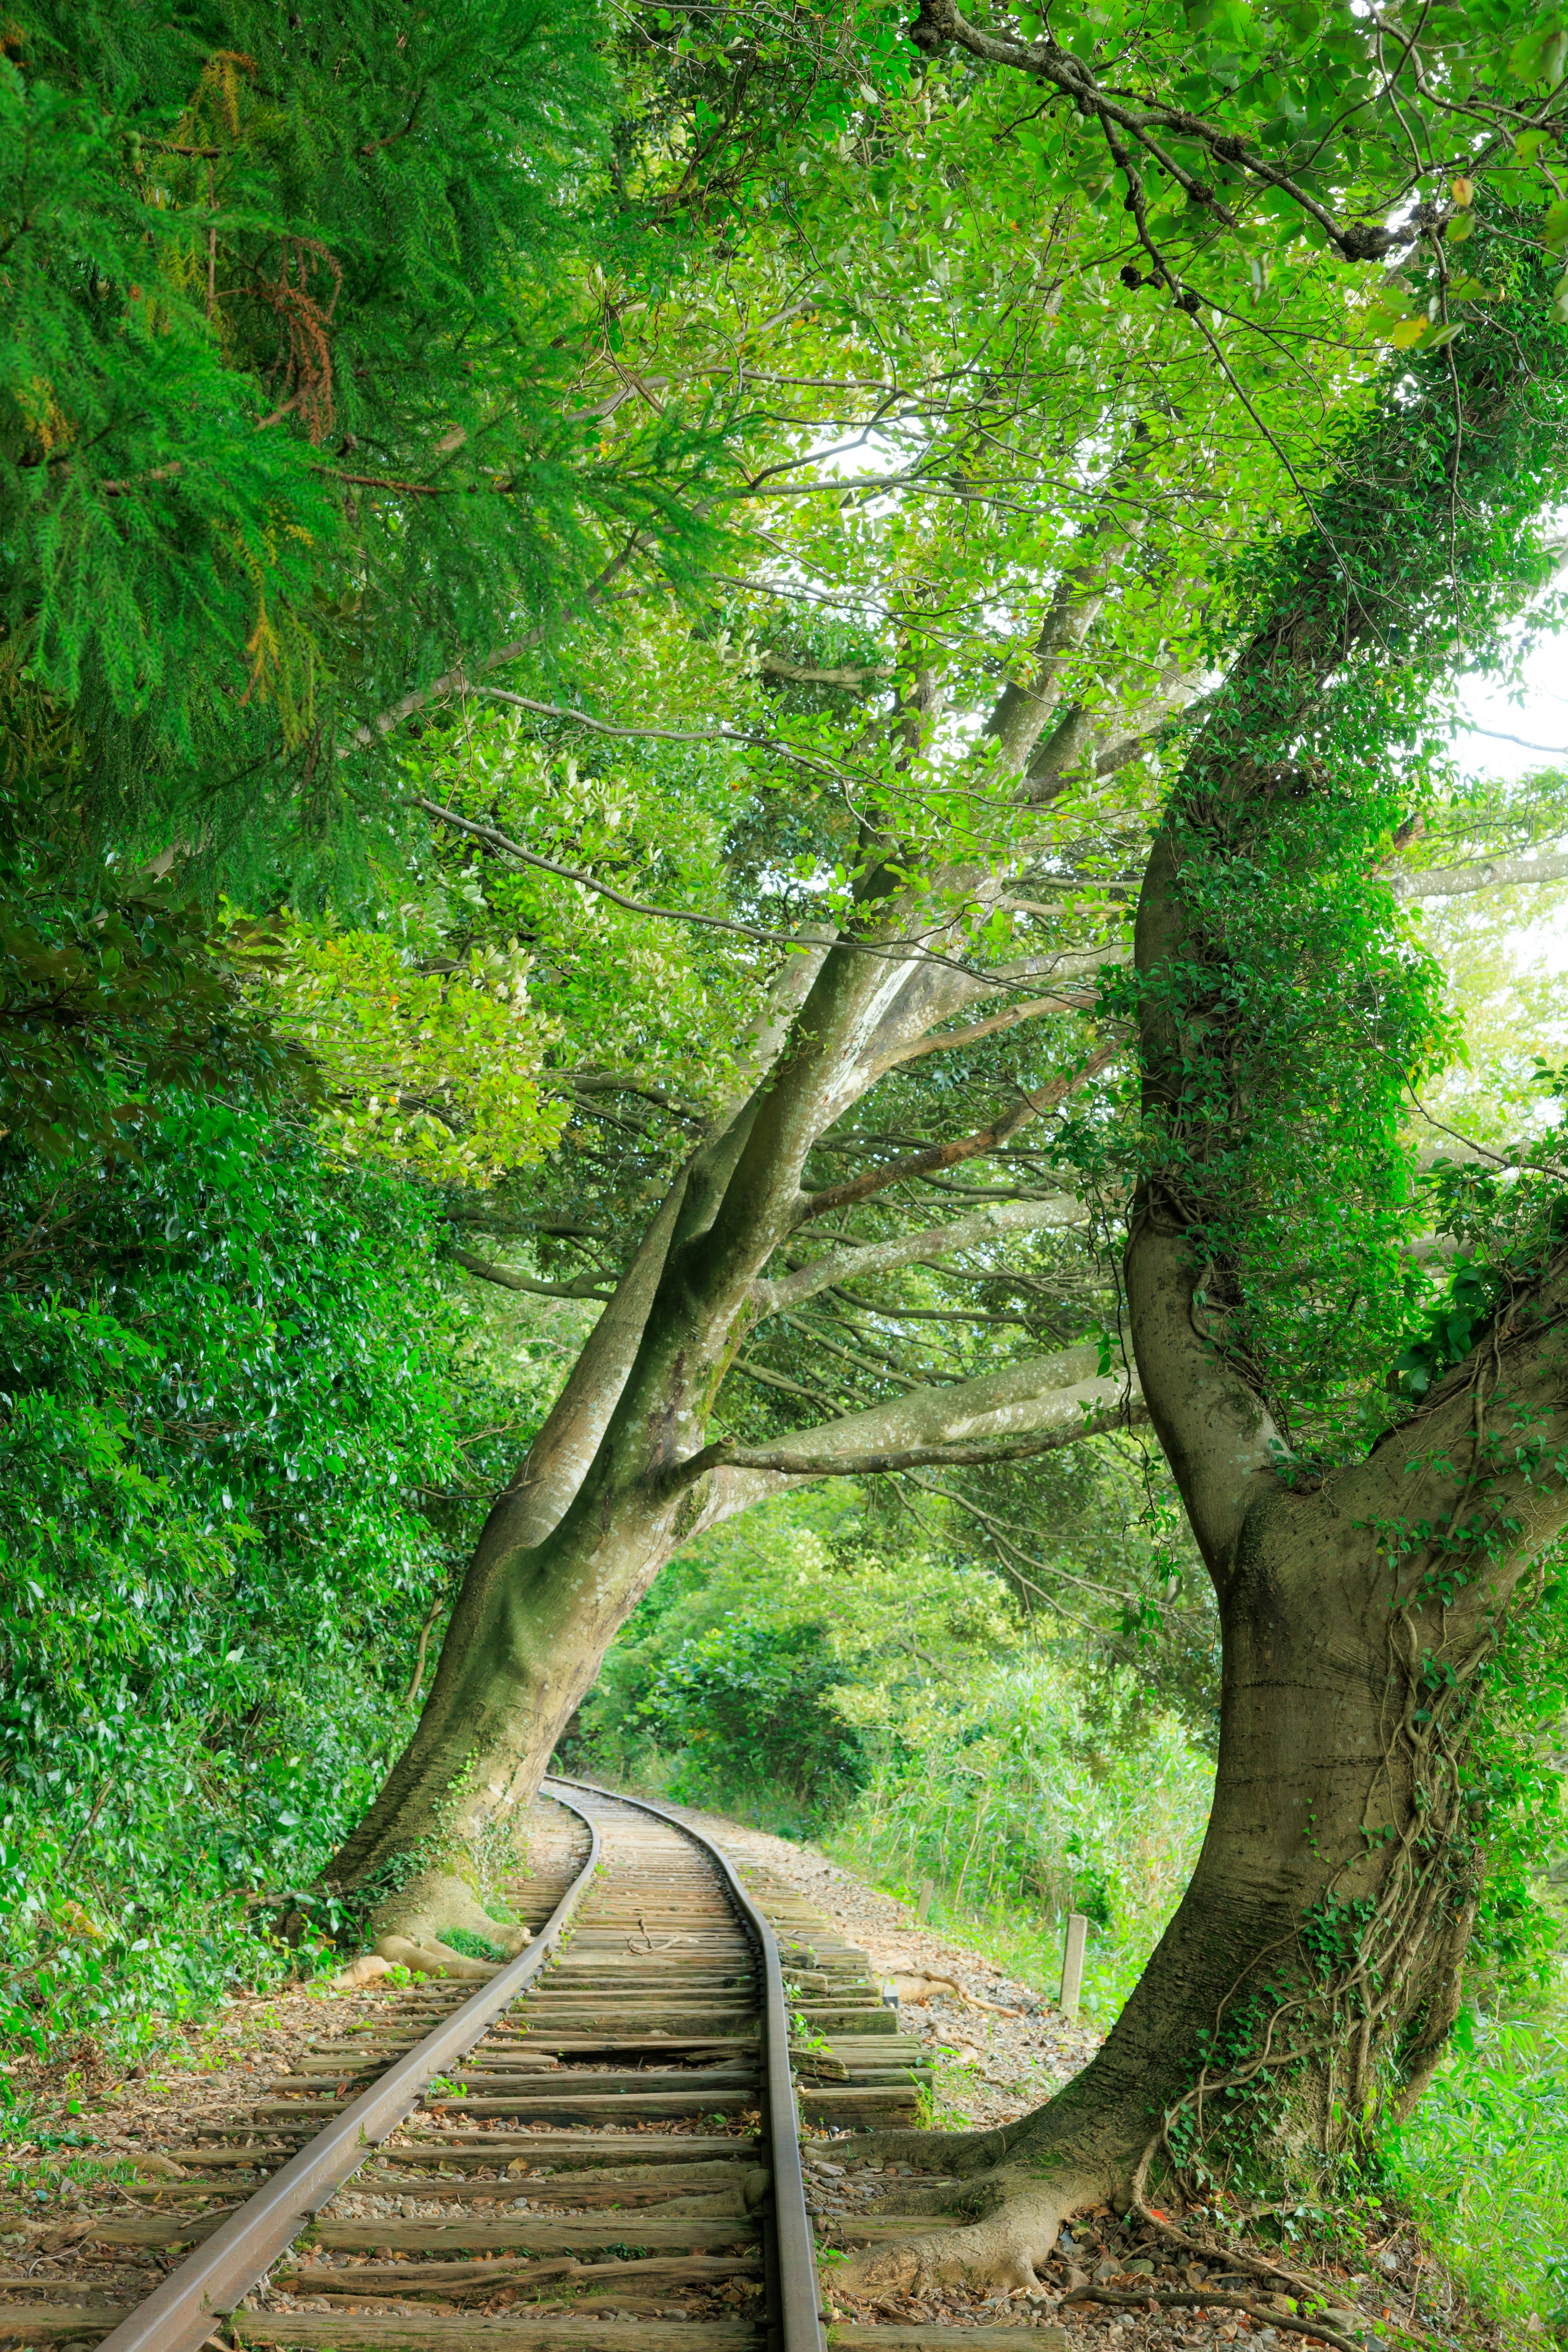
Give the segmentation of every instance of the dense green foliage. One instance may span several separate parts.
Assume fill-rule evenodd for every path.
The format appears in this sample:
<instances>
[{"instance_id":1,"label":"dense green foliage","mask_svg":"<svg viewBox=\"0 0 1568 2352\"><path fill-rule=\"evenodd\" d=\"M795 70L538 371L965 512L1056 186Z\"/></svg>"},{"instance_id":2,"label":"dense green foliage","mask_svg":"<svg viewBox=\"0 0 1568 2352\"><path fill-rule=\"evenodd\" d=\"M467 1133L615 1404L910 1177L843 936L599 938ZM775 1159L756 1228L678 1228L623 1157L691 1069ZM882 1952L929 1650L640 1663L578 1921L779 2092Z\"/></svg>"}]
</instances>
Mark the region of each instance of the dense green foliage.
<instances>
[{"instance_id":1,"label":"dense green foliage","mask_svg":"<svg viewBox=\"0 0 1568 2352\"><path fill-rule=\"evenodd\" d=\"M140 5L30 6L13 23L0 63L0 205L7 257L0 360L5 559L0 597L13 718L10 771L27 774L45 745L39 688L67 703L78 735L69 768L125 836L162 848L193 828L205 852L265 873L268 804L287 838L289 796L325 810L354 730L471 647L488 653L572 599L629 534L690 536L690 513L676 498L691 438L654 420L606 461L595 416L573 397L602 287L636 230L612 205L609 142L615 90L595 12L540 0L464 0L454 9L310 5L287 14L244 0L200 0L170 12Z\"/></svg>"},{"instance_id":2,"label":"dense green foliage","mask_svg":"<svg viewBox=\"0 0 1568 2352\"><path fill-rule=\"evenodd\" d=\"M85 1148L125 1151L148 1107L165 1088L209 1088L242 1073L253 1089L311 1094L314 1073L249 1001L258 962L272 944L263 925L229 924L218 935L199 910L179 905L150 883L128 893L119 874L62 854L58 845L18 825L0 857L0 1132L43 1158L64 1167Z\"/></svg>"},{"instance_id":3,"label":"dense green foliage","mask_svg":"<svg viewBox=\"0 0 1568 2352\"><path fill-rule=\"evenodd\" d=\"M1382 1375L1414 1315L1424 1286L1402 1253L1411 1222L1415 1148L1410 1098L1454 1054L1440 970L1409 936L1386 874L1391 844L1420 821L1441 780L1460 648L1466 668L1506 667L1521 584L1545 585L1552 570L1543 519L1568 460L1568 339L1550 322L1539 266L1513 260L1506 301L1444 360L1421 359L1394 371L1374 408L1345 434L1308 527L1239 567L1234 665L1176 785L1170 810L1187 936L1140 1006L1147 1053L1145 1149L1215 1274L1215 1308L1232 1310L1228 1339L1289 1436L1358 1452L1387 1418ZM1479 253L1493 269L1510 265L1509 249L1490 228L1479 232Z\"/></svg>"},{"instance_id":4,"label":"dense green foliage","mask_svg":"<svg viewBox=\"0 0 1568 2352\"><path fill-rule=\"evenodd\" d=\"M1568 2265L1563 2257L1568 2221L1568 2109L1560 1982L1543 2013L1464 2011L1455 2036L1455 2050L1413 2120L1391 2136L1387 2150L1388 2175L1469 2294L1482 2309L1499 2309L1516 2325L1557 2335L1568 2315Z\"/></svg>"},{"instance_id":5,"label":"dense green foliage","mask_svg":"<svg viewBox=\"0 0 1568 2352\"><path fill-rule=\"evenodd\" d=\"M1444 1083L1466 1017L1394 888L1412 861L1557 837L1561 788L1455 790L1445 747L1460 674L1510 662L1566 470L1561 26L1507 0L1393 26L1347 0L995 11L989 62L889 1L601 10L552 0L458 0L454 7L32 0L0 29L0 680L8 816L0 962L1 1880L8 2033L40 2052L96 2033L123 2053L231 1986L315 1963L250 1930L245 1895L306 1879L362 1810L410 1725L412 1669L474 1532L675 1166L733 1101L786 940L843 916L875 869L931 893L931 936L976 984L960 1031L891 1066L814 1145L806 1184L873 1186L772 1269L1000 1202L1058 1202L1060 1219L825 1287L747 1331L715 1391L714 1428L758 1441L1088 1341L1113 1366L1125 1337L1117 1265L1137 1183L1157 1169L1216 1268L1213 1300L1307 1482L1396 1423L1538 1267L1561 1181L1425 1174L1410 1092ZM677 1560L639 1607L584 1708L573 1755L817 1834L1047 1986L1062 1911L1091 1915L1093 2000L1109 2015L1170 1914L1203 1828L1217 1697L1215 1621L1158 1448L1131 1431L1058 1456L773 1505ZM1555 1731L1568 1692L1552 1589L1500 1646L1466 1731L1467 1854L1487 1868L1472 1989L1491 2006L1549 1979L1553 1927L1538 1881L1562 1841ZM1502 2134L1538 2079L1513 2046L1465 2054L1396 2158L1436 2210L1468 2131ZM1162 1003L1120 975L1148 845L1173 808L1193 942ZM1000 685L1034 675L1043 610L1071 589L1084 617L1038 694L1048 726L1021 780L987 730ZM1494 1146L1540 1145L1516 1035L1479 1067L1460 1125ZM1090 1046L1114 1057L1063 1109L949 1168L907 1164L1080 1073ZM1166 1021L1166 1085L1140 1098L1128 1035ZM1100 74L1155 111L1118 128ZM220 880L257 916L213 922Z\"/></svg>"},{"instance_id":6,"label":"dense green foliage","mask_svg":"<svg viewBox=\"0 0 1568 2352\"><path fill-rule=\"evenodd\" d=\"M437 1266L432 1221L404 1191L324 1164L307 1130L258 1108L169 1095L142 1128L135 1160L52 1167L9 1150L4 1172L7 1231L16 1236L0 1308L4 1699L0 1703L0 1834L7 1931L5 2031L40 2048L72 2028L132 2045L151 2019L200 2011L228 1981L274 1978L291 1958L246 1930L246 1891L305 1882L374 1786L402 1726L417 1631L460 1555L488 1480L519 1438L491 1390L455 1375L453 1309Z\"/></svg>"}]
</instances>

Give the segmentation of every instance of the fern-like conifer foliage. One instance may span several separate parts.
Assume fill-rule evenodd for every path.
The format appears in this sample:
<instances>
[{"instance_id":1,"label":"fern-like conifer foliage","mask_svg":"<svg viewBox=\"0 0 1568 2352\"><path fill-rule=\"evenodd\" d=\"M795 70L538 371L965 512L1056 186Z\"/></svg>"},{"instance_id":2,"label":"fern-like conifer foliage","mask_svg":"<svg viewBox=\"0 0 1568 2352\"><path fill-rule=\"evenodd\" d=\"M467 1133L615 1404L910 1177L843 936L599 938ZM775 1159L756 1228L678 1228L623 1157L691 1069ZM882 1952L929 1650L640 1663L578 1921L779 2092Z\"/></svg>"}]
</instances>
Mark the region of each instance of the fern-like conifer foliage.
<instances>
[{"instance_id":1,"label":"fern-like conifer foliage","mask_svg":"<svg viewBox=\"0 0 1568 2352\"><path fill-rule=\"evenodd\" d=\"M28 0L0 26L0 651L13 788L72 715L71 793L124 844L210 856L243 832L253 853L265 814L321 826L345 793L373 798L381 715L421 681L542 632L631 541L679 561L702 437L650 412L642 438L619 434L613 463L574 383L604 330L607 278L644 256L640 223L617 195L611 161L614 79L599 9L580 0L453 0L436 9L389 0Z\"/></svg>"}]
</instances>

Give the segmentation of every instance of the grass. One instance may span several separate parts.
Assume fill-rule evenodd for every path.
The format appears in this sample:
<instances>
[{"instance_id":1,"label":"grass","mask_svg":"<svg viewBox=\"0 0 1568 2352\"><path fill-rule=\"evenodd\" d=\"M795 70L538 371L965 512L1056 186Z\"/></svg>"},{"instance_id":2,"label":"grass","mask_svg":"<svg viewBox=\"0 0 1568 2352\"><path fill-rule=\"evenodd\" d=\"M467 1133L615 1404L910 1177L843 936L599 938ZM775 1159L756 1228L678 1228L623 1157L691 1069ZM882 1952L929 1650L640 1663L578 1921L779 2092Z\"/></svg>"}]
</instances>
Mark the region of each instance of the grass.
<instances>
[{"instance_id":1,"label":"grass","mask_svg":"<svg viewBox=\"0 0 1568 2352\"><path fill-rule=\"evenodd\" d=\"M831 1856L905 1902L915 1903L927 1879L934 1885L928 1923L959 1936L1008 1973L1052 1999L1058 1990L1066 1918L1074 1910L1090 1919L1081 2013L1106 2028L1121 2008L1187 1884L1205 1828L1213 1780L1213 1761L1172 1717L1149 1717L1121 1738L1095 1738L1069 1678L1048 1662L1006 1668L978 1683L963 1720L935 1729L917 1753L889 1756L823 1841Z\"/></svg>"},{"instance_id":2,"label":"grass","mask_svg":"<svg viewBox=\"0 0 1568 2352\"><path fill-rule=\"evenodd\" d=\"M1531 2319L1562 2338L1568 2334L1568 1983L1567 1979L1534 2020L1462 2016L1454 2048L1414 2116L1390 2137L1386 2156L1392 2184L1409 2204L1434 2250L1475 2301L1529 2330Z\"/></svg>"}]
</instances>

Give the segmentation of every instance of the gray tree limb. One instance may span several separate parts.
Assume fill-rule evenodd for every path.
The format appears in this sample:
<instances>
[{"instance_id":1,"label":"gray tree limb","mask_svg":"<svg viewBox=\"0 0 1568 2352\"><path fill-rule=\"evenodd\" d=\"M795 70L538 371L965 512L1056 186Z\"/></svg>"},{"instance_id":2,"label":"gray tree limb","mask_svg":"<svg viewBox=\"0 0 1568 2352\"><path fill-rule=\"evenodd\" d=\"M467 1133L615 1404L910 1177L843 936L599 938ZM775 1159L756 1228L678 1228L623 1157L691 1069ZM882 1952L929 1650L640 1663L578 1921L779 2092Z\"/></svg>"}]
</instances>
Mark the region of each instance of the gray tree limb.
<instances>
[{"instance_id":1,"label":"gray tree limb","mask_svg":"<svg viewBox=\"0 0 1568 2352\"><path fill-rule=\"evenodd\" d=\"M874 1475L919 1465L1012 1460L1082 1441L1103 1431L1142 1422L1147 1416L1136 1374L1099 1371L1100 1349L1090 1343L947 1386L923 1386L906 1396L761 1447L743 1448L723 1441L705 1447L673 1472L683 1486L713 1473L714 1487L700 1523L709 1527L795 1483L826 1476Z\"/></svg>"},{"instance_id":2,"label":"gray tree limb","mask_svg":"<svg viewBox=\"0 0 1568 2352\"><path fill-rule=\"evenodd\" d=\"M1568 879L1568 849L1539 856L1496 857L1444 867L1408 869L1393 877L1391 886L1394 898L1403 902L1469 895L1489 887L1503 887Z\"/></svg>"},{"instance_id":3,"label":"gray tree limb","mask_svg":"<svg viewBox=\"0 0 1568 2352\"><path fill-rule=\"evenodd\" d=\"M1088 1213L1073 1196L1063 1194L1042 1200L995 1203L967 1218L887 1241L834 1252L776 1280L757 1282L752 1294L761 1318L781 1311L839 1282L889 1272L919 1262L932 1261L1019 1233L1086 1223Z\"/></svg>"},{"instance_id":4,"label":"gray tree limb","mask_svg":"<svg viewBox=\"0 0 1568 2352\"><path fill-rule=\"evenodd\" d=\"M595 1299L606 1303L614 1295L612 1291L600 1286L602 1277L593 1274L581 1276L567 1283L556 1283L526 1276L494 1261L453 1247L447 1252L450 1258L478 1277L516 1292L565 1299Z\"/></svg>"}]
</instances>

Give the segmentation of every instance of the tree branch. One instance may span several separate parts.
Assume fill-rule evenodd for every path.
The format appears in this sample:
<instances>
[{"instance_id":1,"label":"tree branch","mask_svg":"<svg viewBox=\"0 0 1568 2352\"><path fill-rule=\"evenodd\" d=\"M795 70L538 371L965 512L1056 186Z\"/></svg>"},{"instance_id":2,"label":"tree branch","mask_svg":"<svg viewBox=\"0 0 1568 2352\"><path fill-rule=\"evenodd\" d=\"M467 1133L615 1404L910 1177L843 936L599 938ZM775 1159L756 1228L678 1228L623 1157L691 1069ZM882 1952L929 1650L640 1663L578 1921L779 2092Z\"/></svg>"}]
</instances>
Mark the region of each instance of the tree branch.
<instances>
[{"instance_id":1,"label":"tree branch","mask_svg":"<svg viewBox=\"0 0 1568 2352\"><path fill-rule=\"evenodd\" d=\"M660 919L685 922L763 944L775 945L820 955L824 942L820 926L795 932L775 931L694 909L672 908L632 898L583 869L574 868L528 849L496 828L485 825L423 795L411 795L406 804L523 864L574 884L630 912ZM925 946L918 938L874 940L846 933L835 937L834 947L906 963L934 962L984 981L970 966Z\"/></svg>"},{"instance_id":2,"label":"tree branch","mask_svg":"<svg viewBox=\"0 0 1568 2352\"><path fill-rule=\"evenodd\" d=\"M1124 1049L1120 1038L1099 1048L1077 1071L1024 1097L1018 1105L984 1131L946 1144L936 1145L840 1184L823 1188L805 1196L795 1223L798 1224L864 1200L898 1183L947 1169L994 1150L1034 1118L1059 1104L1102 1070Z\"/></svg>"},{"instance_id":3,"label":"tree branch","mask_svg":"<svg viewBox=\"0 0 1568 2352\"><path fill-rule=\"evenodd\" d=\"M1034 1000L959 1030L944 1032L879 1057L868 1066L868 1075L874 1078L895 1067L932 1054L961 1048L1005 1031L1025 1021L1052 1013L1089 1011L1092 1007L1093 996L1058 996Z\"/></svg>"},{"instance_id":4,"label":"tree branch","mask_svg":"<svg viewBox=\"0 0 1568 2352\"><path fill-rule=\"evenodd\" d=\"M581 1352L561 1392L520 1468L492 1510L480 1540L502 1550L539 1544L552 1532L569 1507L591 1465L626 1384L637 1352L698 1153L679 1171Z\"/></svg>"},{"instance_id":5,"label":"tree branch","mask_svg":"<svg viewBox=\"0 0 1568 2352\"><path fill-rule=\"evenodd\" d=\"M1043 1200L995 1204L952 1224L834 1253L773 1282L758 1282L752 1293L761 1318L781 1311L838 1282L891 1271L918 1262L933 1260L1017 1233L1084 1223L1088 1216L1081 1204L1068 1194Z\"/></svg>"},{"instance_id":6,"label":"tree branch","mask_svg":"<svg viewBox=\"0 0 1568 2352\"><path fill-rule=\"evenodd\" d=\"M815 1455L811 1454L732 1447L721 1439L693 1459L692 1478L718 1465L767 1472L806 1480L826 1475L864 1476L892 1474L922 1466L960 1466L1017 1462L1147 1418L1142 1400L1133 1410L1121 1404L1083 1412L1076 1423L1010 1440L906 1447L853 1454Z\"/></svg>"},{"instance_id":7,"label":"tree branch","mask_svg":"<svg viewBox=\"0 0 1568 2352\"><path fill-rule=\"evenodd\" d=\"M732 1494L717 1496L710 1509L723 1517L775 1490L773 1481L837 1475L871 1475L915 1466L1011 1461L1071 1444L1145 1418L1141 1391L1131 1375L1100 1373L1100 1349L1088 1344L946 1386L923 1386L910 1394L768 1445L744 1448L727 1439L706 1446L668 1475L685 1487L712 1472L737 1482Z\"/></svg>"},{"instance_id":8,"label":"tree branch","mask_svg":"<svg viewBox=\"0 0 1568 2352\"><path fill-rule=\"evenodd\" d=\"M1056 89L1084 115L1097 118L1106 130L1113 124L1136 142L1189 197L1221 225L1235 229L1240 225L1211 190L1189 173L1154 132L1202 145L1216 163L1286 196L1321 229L1342 258L1354 263L1379 259L1409 245L1423 227L1450 216L1447 210L1423 205L1395 230L1370 222L1342 223L1290 175L1248 148L1243 138L1185 110L1147 98L1136 108L1106 93L1089 67L1048 37L1033 42L988 36L962 16L951 0L922 0L910 37L916 47L932 55L949 41L984 61L1008 67Z\"/></svg>"},{"instance_id":9,"label":"tree branch","mask_svg":"<svg viewBox=\"0 0 1568 2352\"><path fill-rule=\"evenodd\" d=\"M985 733L999 743L999 763L1005 774L1022 775L1029 766L1036 745L1055 704L1061 671L1071 656L1080 650L1102 607L1110 586L1110 554L1115 546L1141 536L1141 523L1119 521L1113 511L1122 494L1146 467L1153 449L1147 425L1141 423L1134 428L1134 447L1120 462L1099 491L1096 504L1112 514L1084 531L1084 550L1060 576L1035 648L1035 675L1027 688L1009 682L987 720Z\"/></svg>"},{"instance_id":10,"label":"tree branch","mask_svg":"<svg viewBox=\"0 0 1568 2352\"><path fill-rule=\"evenodd\" d=\"M860 1093L885 1069L895 1066L908 1045L922 1045L944 1023L1030 984L1063 996L1097 972L1129 961L1130 947L1118 941L1084 949L1058 950L1026 956L977 971L933 957L914 965L901 991L883 1016L856 1071L856 1090ZM930 1050L941 1051L952 1036L935 1037ZM989 904L1002 904L1001 893L989 889ZM1085 1010L1083 998L1063 1009Z\"/></svg>"},{"instance_id":11,"label":"tree branch","mask_svg":"<svg viewBox=\"0 0 1568 2352\"><path fill-rule=\"evenodd\" d=\"M532 629L526 636L494 650L471 666L461 664L420 688L411 690L392 706L359 726L339 751L340 758L370 746L429 703L465 690L472 681L532 650L549 635L552 623ZM607 563L584 590L579 604L560 616L563 620L602 595L619 575L640 545L639 535L634 531L622 551Z\"/></svg>"},{"instance_id":12,"label":"tree branch","mask_svg":"<svg viewBox=\"0 0 1568 2352\"><path fill-rule=\"evenodd\" d=\"M1394 898L1402 902L1468 895L1489 887L1504 887L1568 879L1568 851L1560 851L1538 857L1500 857L1445 867L1405 870L1391 878Z\"/></svg>"},{"instance_id":13,"label":"tree branch","mask_svg":"<svg viewBox=\"0 0 1568 2352\"><path fill-rule=\"evenodd\" d=\"M759 658L759 667L763 673L794 682L828 685L857 689L868 683L884 681L897 675L894 666L881 666L822 668L797 666L773 652L763 652Z\"/></svg>"},{"instance_id":14,"label":"tree branch","mask_svg":"<svg viewBox=\"0 0 1568 2352\"><path fill-rule=\"evenodd\" d=\"M615 1293L600 1286L601 1276L586 1274L565 1285L526 1277L495 1262L454 1247L447 1251L448 1257L476 1276L516 1292L558 1298L596 1300L608 1303Z\"/></svg>"}]
</instances>

